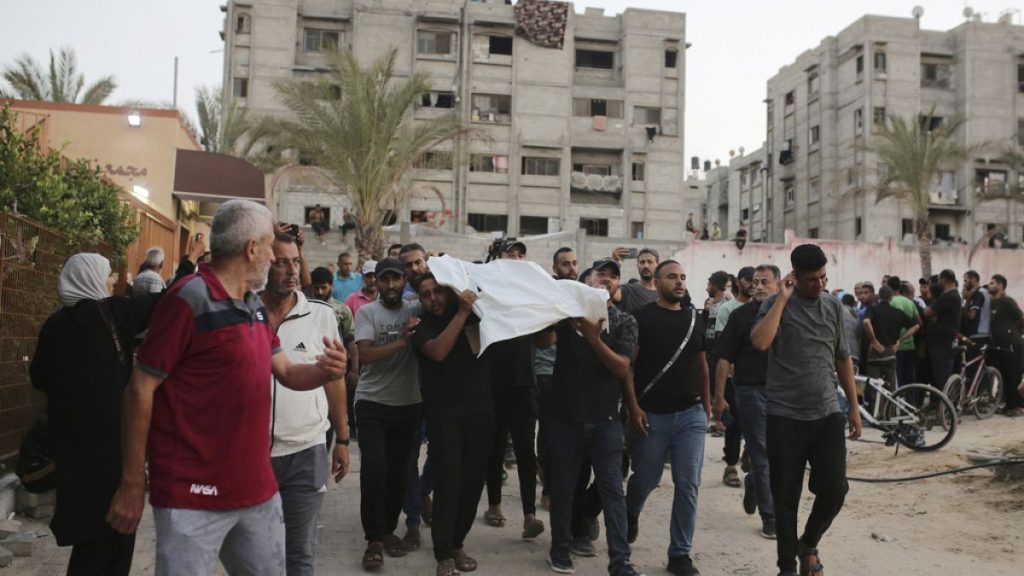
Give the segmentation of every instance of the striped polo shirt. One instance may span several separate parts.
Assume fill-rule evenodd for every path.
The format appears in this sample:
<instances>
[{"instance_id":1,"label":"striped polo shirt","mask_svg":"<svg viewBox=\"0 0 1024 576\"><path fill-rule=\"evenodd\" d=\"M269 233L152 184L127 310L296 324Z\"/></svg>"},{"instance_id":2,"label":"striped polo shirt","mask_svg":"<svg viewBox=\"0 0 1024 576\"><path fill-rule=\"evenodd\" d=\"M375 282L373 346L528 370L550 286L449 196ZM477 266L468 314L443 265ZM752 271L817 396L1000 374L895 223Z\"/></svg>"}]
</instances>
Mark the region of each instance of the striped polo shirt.
<instances>
[{"instance_id":1,"label":"striped polo shirt","mask_svg":"<svg viewBox=\"0 0 1024 576\"><path fill-rule=\"evenodd\" d=\"M270 424L271 396L267 386L271 371L271 357L282 350L260 298L253 292L246 293L244 301L232 298L208 266L202 264L196 274L182 279L167 292L155 309L148 334L138 356L138 368L163 380L155 394L148 445L151 501L153 507L199 509L235 509L261 504L276 494L277 485L270 463Z\"/></svg>"}]
</instances>

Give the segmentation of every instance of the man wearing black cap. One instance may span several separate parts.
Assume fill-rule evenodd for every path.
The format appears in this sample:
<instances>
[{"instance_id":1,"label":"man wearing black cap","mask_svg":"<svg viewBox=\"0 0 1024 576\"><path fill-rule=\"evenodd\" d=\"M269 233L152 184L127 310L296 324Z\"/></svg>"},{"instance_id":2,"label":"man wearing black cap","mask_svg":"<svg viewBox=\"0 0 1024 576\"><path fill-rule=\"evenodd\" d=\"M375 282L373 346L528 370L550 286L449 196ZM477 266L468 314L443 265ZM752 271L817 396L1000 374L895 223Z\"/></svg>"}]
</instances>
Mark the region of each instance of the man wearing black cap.
<instances>
[{"instance_id":1,"label":"man wearing black cap","mask_svg":"<svg viewBox=\"0 0 1024 576\"><path fill-rule=\"evenodd\" d=\"M633 416L641 414L632 388L627 379L637 342L637 324L634 318L612 306L609 300L608 332L603 331L602 324L581 318L564 320L538 335L535 341L539 347L558 343L550 397L551 419L548 423L552 467L546 473L552 484L551 508L552 542L548 562L553 571L571 574L575 569L570 553L573 497L584 456L589 455L596 475L605 516L606 537L610 562L607 570L614 576L635 576L637 572L630 562L630 550L627 538L626 506L622 483L623 430L620 422L618 405L621 398ZM613 294L618 288L620 271L618 263L609 258L594 263L593 284Z\"/></svg>"},{"instance_id":2,"label":"man wearing black cap","mask_svg":"<svg viewBox=\"0 0 1024 576\"><path fill-rule=\"evenodd\" d=\"M805 244L797 247L791 253L792 272L782 280L777 294L768 298L761 307L750 338L756 349L770 351L765 389L767 400L766 444L776 519L778 565L781 576L796 576L798 556L801 575L821 576L823 570L817 548L819 541L841 509L848 489L846 478L845 419L838 403L837 386L840 382L848 399L856 398L853 367L846 341L840 302L825 292L827 257L818 245ZM815 499L802 536L797 538L797 516L805 469L809 464L811 471L809 487ZM863 431L859 411L851 410L849 416L850 439L858 439Z\"/></svg>"},{"instance_id":3,"label":"man wearing black cap","mask_svg":"<svg viewBox=\"0 0 1024 576\"><path fill-rule=\"evenodd\" d=\"M410 344L417 325L421 308L418 301L404 301L402 297L406 284L402 262L394 258L385 258L378 263L375 270L379 295L378 301L360 308L357 314L355 336L360 358L360 375L355 397L355 408L359 433L361 465L361 520L368 546L362 560L364 568L378 568L383 562L383 551L393 557L405 555L407 549L394 533L402 507L408 462L421 421L421 397L418 382L417 361Z\"/></svg>"},{"instance_id":4,"label":"man wearing black cap","mask_svg":"<svg viewBox=\"0 0 1024 576\"><path fill-rule=\"evenodd\" d=\"M543 522L536 518L537 459L535 450L536 412L536 383L533 371L533 335L530 334L494 343L488 350L492 371L491 384L495 409L496 431L487 466L486 484L488 497L488 508L484 519L490 526L503 527L506 521L501 509L503 461L508 437L510 432L517 465L522 506L524 517L522 535L523 539L533 539L545 530ZM510 241L499 248L499 259L524 260L526 256L526 245L519 241Z\"/></svg>"}]
</instances>

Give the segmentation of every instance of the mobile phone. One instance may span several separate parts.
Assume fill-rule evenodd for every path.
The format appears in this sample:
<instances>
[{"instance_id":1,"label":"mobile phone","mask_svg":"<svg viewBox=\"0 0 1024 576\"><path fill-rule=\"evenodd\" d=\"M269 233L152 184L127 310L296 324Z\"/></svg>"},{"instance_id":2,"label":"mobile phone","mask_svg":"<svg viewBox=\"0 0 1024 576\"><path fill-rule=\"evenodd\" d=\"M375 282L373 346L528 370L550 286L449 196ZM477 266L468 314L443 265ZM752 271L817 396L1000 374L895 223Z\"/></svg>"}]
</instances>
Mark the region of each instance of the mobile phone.
<instances>
[{"instance_id":1,"label":"mobile phone","mask_svg":"<svg viewBox=\"0 0 1024 576\"><path fill-rule=\"evenodd\" d=\"M635 248L629 248L625 258L634 259L638 257L638 249L634 247Z\"/></svg>"},{"instance_id":2,"label":"mobile phone","mask_svg":"<svg viewBox=\"0 0 1024 576\"><path fill-rule=\"evenodd\" d=\"M197 242L203 239L203 234L200 232L197 232L194 236L194 241Z\"/></svg>"},{"instance_id":3,"label":"mobile phone","mask_svg":"<svg viewBox=\"0 0 1024 576\"><path fill-rule=\"evenodd\" d=\"M297 237L299 230L299 226L296 224L290 224L288 228L288 234L292 236L293 237Z\"/></svg>"}]
</instances>

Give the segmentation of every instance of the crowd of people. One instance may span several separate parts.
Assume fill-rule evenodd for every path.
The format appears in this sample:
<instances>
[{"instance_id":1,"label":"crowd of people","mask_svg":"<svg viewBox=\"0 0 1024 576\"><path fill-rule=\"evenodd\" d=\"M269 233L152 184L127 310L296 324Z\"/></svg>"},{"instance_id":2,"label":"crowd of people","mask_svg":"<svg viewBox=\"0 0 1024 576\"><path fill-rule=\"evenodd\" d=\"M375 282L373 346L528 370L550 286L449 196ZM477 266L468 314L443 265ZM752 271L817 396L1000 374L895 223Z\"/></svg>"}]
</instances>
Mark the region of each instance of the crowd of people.
<instances>
[{"instance_id":1,"label":"crowd of people","mask_svg":"<svg viewBox=\"0 0 1024 576\"><path fill-rule=\"evenodd\" d=\"M829 293L826 255L810 243L792 250L790 271L759 263L709 276L702 306L681 264L646 247L636 252L637 281L623 282L623 265L633 252L621 248L581 270L575 249L563 246L551 256L551 274L559 281L582 282L608 293L608 323L569 317L543 330L481 348L476 291L455 292L430 273L430 252L420 244L392 245L383 259L356 264L351 254L339 254L336 271L309 267L302 253L303 233L273 221L267 208L243 200L223 204L214 215L207 263L201 236L165 286L160 273L164 253L149 252L142 287L129 297L110 297L110 262L96 254L77 254L63 267L59 286L62 308L43 326L31 368L32 384L47 393L57 478L57 505L52 527L60 545L73 545L68 574L128 574L147 489L154 514L157 574L210 574L218 559L231 574L313 574L320 506L329 481L341 482L349 470L349 442L360 445L359 513L366 546L361 565L371 572L422 547L420 526L428 523L437 576L456 576L479 566L467 550L482 495L487 490L486 525L506 527L501 487L514 460L522 503L521 539L537 540L548 528L536 513L538 505L550 509L549 569L573 574L576 559L596 557L602 514L610 575L635 576L630 546L637 539L647 499L670 463L673 491L666 570L675 575L699 575L693 559L706 435L725 435L723 482L744 491L737 498L748 515L760 514L760 535L775 540L779 575L823 575L819 543L842 507L847 490L845 441L862 435L859 412L841 409L839 397L857 398L856 370L883 376L892 386L925 380L941 385L952 372L955 340L989 343L1005 382L1005 415L1021 413L1021 312L998 273L984 288L976 271L964 274L962 293L951 270L921 281L919 298L912 284L887 276L877 294L871 281ZM491 258L524 260L528 246L511 239L495 243ZM797 516L807 467L814 503L801 533Z\"/></svg>"}]
</instances>

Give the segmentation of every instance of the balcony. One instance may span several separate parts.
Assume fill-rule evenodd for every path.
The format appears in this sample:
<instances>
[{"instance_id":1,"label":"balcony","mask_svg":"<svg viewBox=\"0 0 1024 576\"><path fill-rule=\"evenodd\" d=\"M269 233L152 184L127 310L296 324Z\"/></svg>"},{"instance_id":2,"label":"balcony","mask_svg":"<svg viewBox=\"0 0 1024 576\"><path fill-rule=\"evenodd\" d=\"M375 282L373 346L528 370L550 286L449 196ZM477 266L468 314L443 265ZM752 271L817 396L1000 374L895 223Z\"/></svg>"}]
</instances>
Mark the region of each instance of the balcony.
<instances>
[{"instance_id":1,"label":"balcony","mask_svg":"<svg viewBox=\"0 0 1024 576\"><path fill-rule=\"evenodd\" d=\"M570 202L576 204L592 204L619 205L623 189L622 150L610 150L574 148L572 155L572 170L570 174Z\"/></svg>"}]
</instances>

